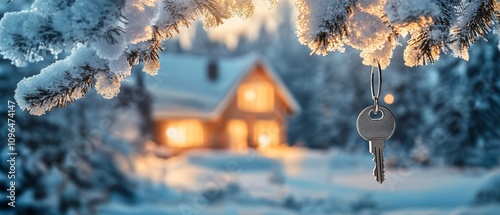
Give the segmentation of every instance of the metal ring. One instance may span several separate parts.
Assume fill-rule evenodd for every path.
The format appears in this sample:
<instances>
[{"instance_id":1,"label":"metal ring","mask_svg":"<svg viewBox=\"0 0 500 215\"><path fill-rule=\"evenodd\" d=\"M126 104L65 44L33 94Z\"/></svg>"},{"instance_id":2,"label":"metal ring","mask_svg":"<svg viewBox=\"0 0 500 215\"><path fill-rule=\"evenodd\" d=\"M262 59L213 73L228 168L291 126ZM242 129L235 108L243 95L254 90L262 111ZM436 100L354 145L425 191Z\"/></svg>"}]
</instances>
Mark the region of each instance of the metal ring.
<instances>
[{"instance_id":1,"label":"metal ring","mask_svg":"<svg viewBox=\"0 0 500 215\"><path fill-rule=\"evenodd\" d=\"M378 121L383 119L384 117L384 111L380 109L380 113L382 114L380 118L377 119L371 118L371 113L373 112L374 114L378 114L377 113L376 111L372 109L371 111L370 109L368 116L370 116L371 119L375 121Z\"/></svg>"},{"instance_id":2,"label":"metal ring","mask_svg":"<svg viewBox=\"0 0 500 215\"><path fill-rule=\"evenodd\" d=\"M378 60L377 59L378 71L378 81L377 92L375 95L375 87L374 78L375 80L374 66L372 66L371 73L370 84L371 82L371 92L372 98L374 101L375 109L375 113L377 113L379 108L378 107L378 103L381 92L382 82L382 72L380 64Z\"/></svg>"}]
</instances>

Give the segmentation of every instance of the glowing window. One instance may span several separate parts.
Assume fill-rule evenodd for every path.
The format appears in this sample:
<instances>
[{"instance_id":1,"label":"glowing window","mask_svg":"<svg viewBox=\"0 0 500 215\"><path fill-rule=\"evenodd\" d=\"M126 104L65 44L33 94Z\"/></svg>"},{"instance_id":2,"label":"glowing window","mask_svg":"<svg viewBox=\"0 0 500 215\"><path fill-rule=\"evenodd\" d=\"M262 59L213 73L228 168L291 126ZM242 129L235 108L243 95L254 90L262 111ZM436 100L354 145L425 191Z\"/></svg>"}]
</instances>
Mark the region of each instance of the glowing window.
<instances>
[{"instance_id":1,"label":"glowing window","mask_svg":"<svg viewBox=\"0 0 500 215\"><path fill-rule=\"evenodd\" d=\"M204 135L203 128L203 124L196 120L181 120L179 121L175 121L168 123L166 131L167 141L168 145L172 147L176 147L180 148L185 147L192 147L199 146L203 145Z\"/></svg>"},{"instance_id":2,"label":"glowing window","mask_svg":"<svg viewBox=\"0 0 500 215\"><path fill-rule=\"evenodd\" d=\"M233 119L228 121L227 124L228 140L229 148L236 151L243 151L247 149L248 147L247 141L248 137L247 125L245 121Z\"/></svg>"},{"instance_id":3,"label":"glowing window","mask_svg":"<svg viewBox=\"0 0 500 215\"><path fill-rule=\"evenodd\" d=\"M280 130L277 122L276 121L268 120L259 120L254 123L254 139L257 143L258 144L258 148L266 148L272 146L278 146L279 144L280 134Z\"/></svg>"},{"instance_id":4,"label":"glowing window","mask_svg":"<svg viewBox=\"0 0 500 215\"><path fill-rule=\"evenodd\" d=\"M273 110L274 106L274 89L272 85L268 83L264 82L257 83L245 83L240 85L238 91L238 96L237 101L238 107L242 110L252 112L269 112Z\"/></svg>"}]
</instances>

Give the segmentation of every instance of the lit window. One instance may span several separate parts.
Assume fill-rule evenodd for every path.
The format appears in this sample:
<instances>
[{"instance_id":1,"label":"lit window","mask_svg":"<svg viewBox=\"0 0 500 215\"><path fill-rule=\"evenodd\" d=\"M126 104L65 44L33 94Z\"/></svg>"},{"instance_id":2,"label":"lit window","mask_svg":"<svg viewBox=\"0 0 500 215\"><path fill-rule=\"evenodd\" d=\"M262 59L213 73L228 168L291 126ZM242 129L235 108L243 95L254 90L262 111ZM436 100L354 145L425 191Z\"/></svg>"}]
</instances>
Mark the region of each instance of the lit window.
<instances>
[{"instance_id":1,"label":"lit window","mask_svg":"<svg viewBox=\"0 0 500 215\"><path fill-rule=\"evenodd\" d=\"M203 129L203 124L196 120L181 120L179 121L174 121L169 123L166 130L167 142L170 147L179 147L177 148L187 147L202 146L204 138Z\"/></svg>"},{"instance_id":2,"label":"lit window","mask_svg":"<svg viewBox=\"0 0 500 215\"><path fill-rule=\"evenodd\" d=\"M277 122L270 120L259 120L254 123L254 138L257 143L259 148L266 148L271 146L275 146L279 145L279 142L280 130Z\"/></svg>"},{"instance_id":3,"label":"lit window","mask_svg":"<svg viewBox=\"0 0 500 215\"><path fill-rule=\"evenodd\" d=\"M248 90L246 90L244 96L245 100L250 102L255 101L255 97L256 97L255 91L254 91L250 89Z\"/></svg>"},{"instance_id":4,"label":"lit window","mask_svg":"<svg viewBox=\"0 0 500 215\"><path fill-rule=\"evenodd\" d=\"M230 120L227 122L228 142L229 148L236 151L243 151L247 149L248 147L247 141L248 137L247 125L245 121L233 119L234 120Z\"/></svg>"},{"instance_id":5,"label":"lit window","mask_svg":"<svg viewBox=\"0 0 500 215\"><path fill-rule=\"evenodd\" d=\"M238 90L238 96L237 100L238 106L241 110L252 112L269 112L273 110L274 106L274 90L272 85L268 83L264 82L257 83L247 83L241 84Z\"/></svg>"}]
</instances>

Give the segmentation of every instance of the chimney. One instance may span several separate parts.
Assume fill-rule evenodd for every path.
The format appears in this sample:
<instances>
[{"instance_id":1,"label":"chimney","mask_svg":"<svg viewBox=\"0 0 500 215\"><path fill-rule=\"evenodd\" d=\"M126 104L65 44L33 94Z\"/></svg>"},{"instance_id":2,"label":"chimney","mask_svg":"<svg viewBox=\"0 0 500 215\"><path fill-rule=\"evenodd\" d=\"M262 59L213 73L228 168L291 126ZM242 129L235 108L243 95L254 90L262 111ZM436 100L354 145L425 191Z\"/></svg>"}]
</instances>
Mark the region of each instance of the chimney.
<instances>
[{"instance_id":1,"label":"chimney","mask_svg":"<svg viewBox=\"0 0 500 215\"><path fill-rule=\"evenodd\" d=\"M207 76L208 80L212 81L213 82L217 81L219 75L218 68L217 60L214 58L213 58L209 60L207 71Z\"/></svg>"}]
</instances>

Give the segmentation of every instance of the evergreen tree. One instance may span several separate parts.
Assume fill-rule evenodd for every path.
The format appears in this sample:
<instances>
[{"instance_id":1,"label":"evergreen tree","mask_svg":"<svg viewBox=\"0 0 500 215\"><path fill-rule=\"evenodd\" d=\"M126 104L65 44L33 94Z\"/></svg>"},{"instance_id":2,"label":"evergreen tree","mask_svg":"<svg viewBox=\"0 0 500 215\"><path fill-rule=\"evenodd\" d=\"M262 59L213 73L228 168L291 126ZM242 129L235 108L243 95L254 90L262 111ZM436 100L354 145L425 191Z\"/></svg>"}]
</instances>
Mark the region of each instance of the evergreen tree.
<instances>
[{"instance_id":1,"label":"evergreen tree","mask_svg":"<svg viewBox=\"0 0 500 215\"><path fill-rule=\"evenodd\" d=\"M498 128L500 124L500 90L498 73L500 69L500 52L497 47L497 39L490 35L488 42L482 41L471 47L470 63L452 58L438 65L440 69L439 78L439 90L435 93L434 102L435 100L434 110L438 115L432 130L436 134L433 138L440 147L448 163L459 167L470 166L478 166L493 167L499 163L500 145L500 132Z\"/></svg>"},{"instance_id":2,"label":"evergreen tree","mask_svg":"<svg viewBox=\"0 0 500 215\"><path fill-rule=\"evenodd\" d=\"M124 163L118 163L118 160L127 161L132 152L126 143L109 135L107 130L121 109L115 109L113 103L105 102L93 93L86 98L74 105L63 110L50 113L43 117L36 117L21 111L17 108L14 116L16 141L15 149L16 155L16 207L13 211L7 204L8 198L1 198L0 214L7 214L29 215L34 214L47 215L75 213L80 214L88 214L95 213L98 205L108 199L110 195L119 194L133 198L134 183L126 174L123 169ZM48 64L45 62L25 68L16 68L3 59L0 64L0 91L2 95L12 95L18 81L24 77ZM6 192L8 183L7 177L1 177L0 182L0 195L9 196ZM6 144L0 147L3 160L7 160L7 153L9 149ZM7 124L2 124L0 138L7 139ZM0 172L8 172L10 167L8 162L1 162L0 167ZM0 112L3 120L7 113L7 105L2 105ZM13 101L13 97L1 96L0 102L7 104L7 100Z\"/></svg>"}]
</instances>

